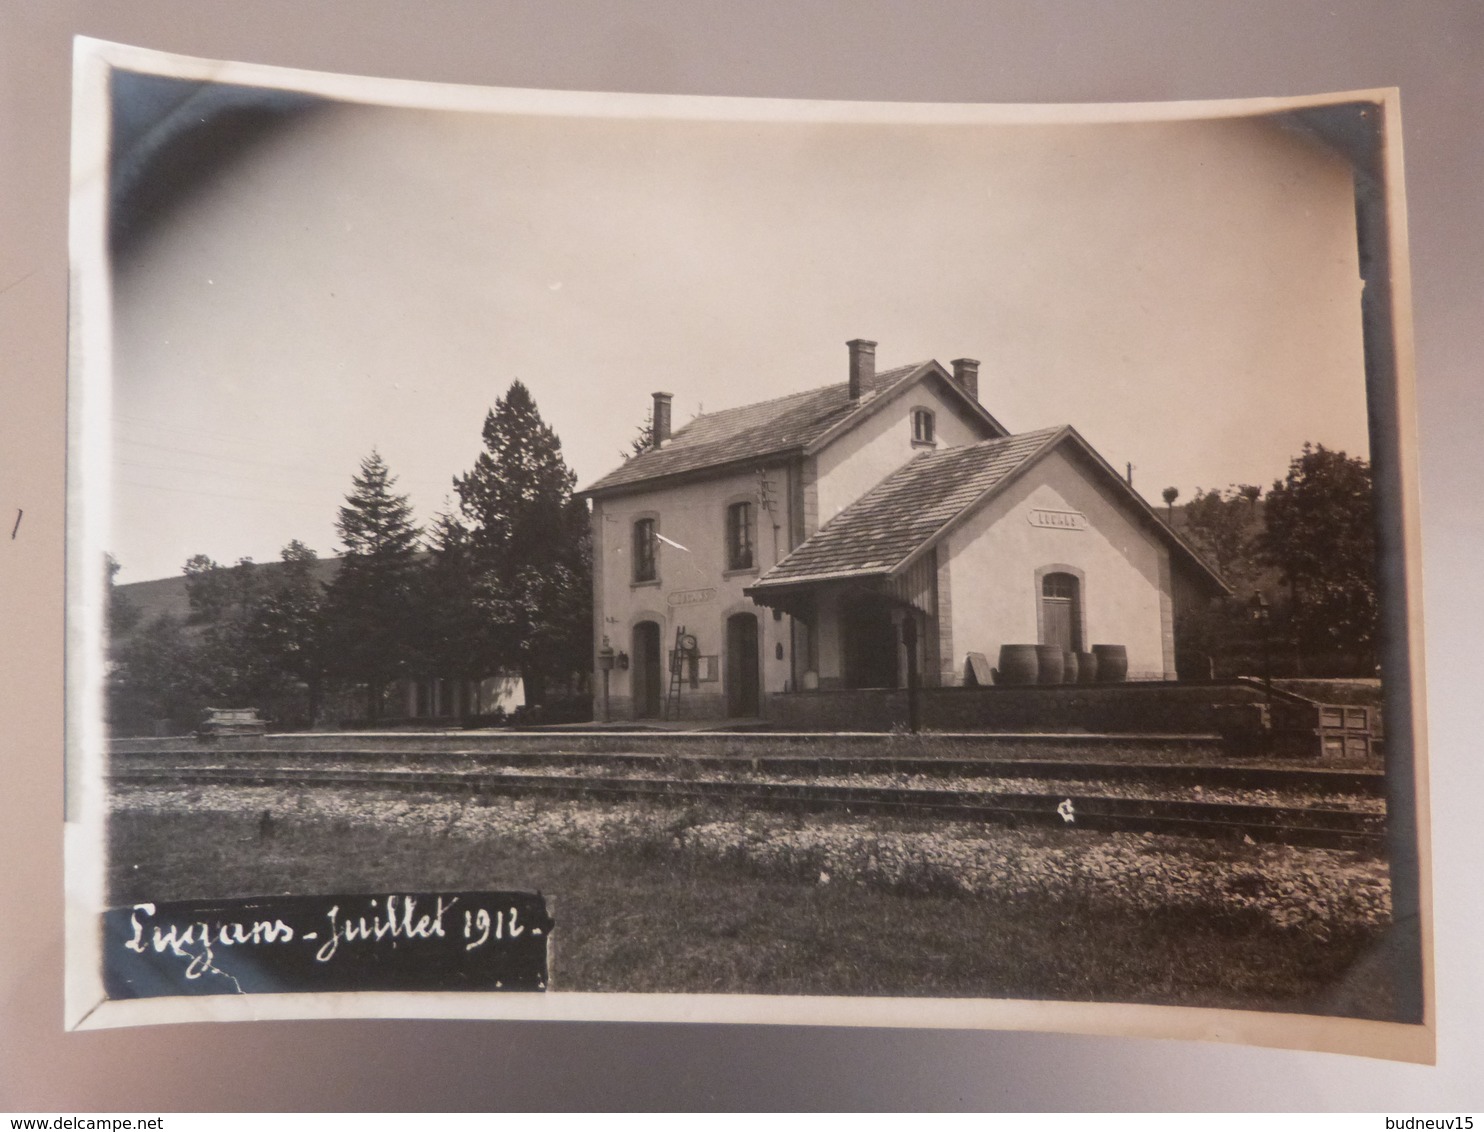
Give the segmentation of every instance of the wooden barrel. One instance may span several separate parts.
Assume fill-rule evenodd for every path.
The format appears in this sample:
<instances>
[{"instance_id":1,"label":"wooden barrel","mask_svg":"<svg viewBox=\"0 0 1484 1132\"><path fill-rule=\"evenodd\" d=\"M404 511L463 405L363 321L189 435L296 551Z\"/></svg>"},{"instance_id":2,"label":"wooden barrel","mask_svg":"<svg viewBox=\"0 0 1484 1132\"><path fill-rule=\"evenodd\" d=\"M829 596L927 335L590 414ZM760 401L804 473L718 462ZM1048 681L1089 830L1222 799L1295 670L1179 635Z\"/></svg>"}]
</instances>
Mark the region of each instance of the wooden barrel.
<instances>
[{"instance_id":1,"label":"wooden barrel","mask_svg":"<svg viewBox=\"0 0 1484 1132\"><path fill-rule=\"evenodd\" d=\"M1126 680L1128 669L1127 651L1125 645L1095 644L1093 648L1097 665L1097 678L1099 682L1122 682Z\"/></svg>"},{"instance_id":2,"label":"wooden barrel","mask_svg":"<svg viewBox=\"0 0 1484 1132\"><path fill-rule=\"evenodd\" d=\"M1039 670L1037 682L1042 685L1063 683L1064 659L1062 647L1055 645L1037 645L1036 650Z\"/></svg>"},{"instance_id":3,"label":"wooden barrel","mask_svg":"<svg viewBox=\"0 0 1484 1132\"><path fill-rule=\"evenodd\" d=\"M1078 683L1080 669L1078 655L1074 650L1063 650L1063 676L1062 683L1067 684L1073 684Z\"/></svg>"},{"instance_id":4,"label":"wooden barrel","mask_svg":"<svg viewBox=\"0 0 1484 1132\"><path fill-rule=\"evenodd\" d=\"M1096 654L1090 651L1081 651L1076 654L1078 662L1078 672L1077 677L1078 683L1087 684L1095 682L1098 678L1098 664Z\"/></svg>"},{"instance_id":5,"label":"wooden barrel","mask_svg":"<svg viewBox=\"0 0 1484 1132\"><path fill-rule=\"evenodd\" d=\"M1037 646L1026 644L1004 644L1000 650L998 667L995 671L994 678L996 683L1004 685L1023 685L1037 683L1039 671Z\"/></svg>"}]
</instances>

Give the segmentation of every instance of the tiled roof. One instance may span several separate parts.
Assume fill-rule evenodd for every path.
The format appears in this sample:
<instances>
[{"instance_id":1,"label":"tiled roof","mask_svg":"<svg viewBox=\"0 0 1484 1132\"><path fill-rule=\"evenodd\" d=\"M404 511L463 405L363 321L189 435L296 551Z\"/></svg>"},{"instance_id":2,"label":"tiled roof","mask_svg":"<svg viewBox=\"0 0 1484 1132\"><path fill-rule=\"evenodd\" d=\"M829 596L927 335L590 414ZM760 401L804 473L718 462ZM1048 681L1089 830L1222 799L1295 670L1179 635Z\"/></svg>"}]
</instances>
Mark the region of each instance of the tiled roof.
<instances>
[{"instance_id":1,"label":"tiled roof","mask_svg":"<svg viewBox=\"0 0 1484 1132\"><path fill-rule=\"evenodd\" d=\"M863 384L861 400L851 402L845 382L757 403L701 415L674 431L670 440L659 450L650 450L632 458L583 490L588 494L745 460L803 449L855 412L864 409L898 383L907 380L932 363L917 363L880 372Z\"/></svg>"},{"instance_id":2,"label":"tiled roof","mask_svg":"<svg viewBox=\"0 0 1484 1132\"><path fill-rule=\"evenodd\" d=\"M888 574L960 513L1011 476L1066 430L1062 426L918 455L840 513L759 579L754 588L803 583L836 577Z\"/></svg>"}]
</instances>

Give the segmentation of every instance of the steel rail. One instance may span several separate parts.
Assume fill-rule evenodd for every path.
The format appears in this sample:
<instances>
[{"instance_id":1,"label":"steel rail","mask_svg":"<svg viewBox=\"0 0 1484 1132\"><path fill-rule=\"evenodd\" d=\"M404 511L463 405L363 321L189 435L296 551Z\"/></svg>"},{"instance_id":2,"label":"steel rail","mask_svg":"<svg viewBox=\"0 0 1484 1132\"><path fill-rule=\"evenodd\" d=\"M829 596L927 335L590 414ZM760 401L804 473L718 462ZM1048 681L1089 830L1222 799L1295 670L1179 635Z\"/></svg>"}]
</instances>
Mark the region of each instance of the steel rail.
<instances>
[{"instance_id":1,"label":"steel rail","mask_svg":"<svg viewBox=\"0 0 1484 1132\"><path fill-rule=\"evenodd\" d=\"M1378 813L1309 807L1175 800L1101 797L1095 794L1027 793L669 778L517 774L470 770L202 767L136 767L117 767L109 777L117 785L322 787L363 788L615 801L648 801L674 805L707 804L812 812L837 812L969 821L1259 840L1328 848L1380 849L1385 841L1385 815Z\"/></svg>"},{"instance_id":2,"label":"steel rail","mask_svg":"<svg viewBox=\"0 0 1484 1132\"><path fill-rule=\"evenodd\" d=\"M833 754L825 755L769 755L657 754L638 752L487 751L451 753L415 752L325 752L243 747L226 749L204 748L199 756L137 752L114 755L115 766L189 768L197 758L245 766L264 764L283 766L291 760L309 769L318 763L345 763L379 769L394 765L417 767L426 764L489 772L503 766L574 766L666 770L683 777L687 772L761 772L787 776L867 774L900 774L939 777L1027 777L1082 781L1147 782L1151 784L1340 793L1384 798L1387 780L1383 771L1345 769L1154 762L1115 762L1091 760Z\"/></svg>"}]
</instances>

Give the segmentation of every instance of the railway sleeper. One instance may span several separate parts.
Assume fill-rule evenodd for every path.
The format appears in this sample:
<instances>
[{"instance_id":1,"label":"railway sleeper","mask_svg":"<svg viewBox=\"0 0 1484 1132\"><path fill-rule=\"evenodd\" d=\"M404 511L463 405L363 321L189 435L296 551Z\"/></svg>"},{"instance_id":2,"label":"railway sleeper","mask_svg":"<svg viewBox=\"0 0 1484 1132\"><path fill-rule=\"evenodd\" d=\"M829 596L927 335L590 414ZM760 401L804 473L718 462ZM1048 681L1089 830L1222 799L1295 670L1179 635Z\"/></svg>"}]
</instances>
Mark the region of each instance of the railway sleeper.
<instances>
[{"instance_id":1,"label":"railway sleeper","mask_svg":"<svg viewBox=\"0 0 1484 1132\"><path fill-rule=\"evenodd\" d=\"M1379 771L1184 763L1080 761L1074 760L854 755L798 756L665 755L634 753L483 752L458 755L418 754L400 757L401 767L389 767L386 753L305 753L296 755L308 760L336 761L370 769L420 771L428 763L447 765L451 760L467 764L449 773L496 772L502 767L566 766L661 769L679 776L702 772L770 773L792 776L839 776L851 774L881 774L932 777L1035 777L1079 781L1148 782L1153 785L1195 785L1239 789L1303 790L1383 797L1386 791L1386 775ZM281 769L285 751L224 751L243 769L266 763ZM167 762L147 761L149 755L128 754L116 765L190 771L210 769L182 764L177 756Z\"/></svg>"},{"instance_id":2,"label":"railway sleeper","mask_svg":"<svg viewBox=\"0 0 1484 1132\"><path fill-rule=\"evenodd\" d=\"M448 790L507 796L537 795L578 800L657 801L672 804L710 804L801 811L906 816L939 819L1069 827L1118 832L1168 833L1189 836L1259 840L1320 847L1377 849L1385 842L1384 815L1346 811L1220 803L1053 794L1000 794L981 792L650 779L580 779L569 776L495 775L460 772L383 772L372 775L355 770L298 770L248 771L201 768L188 771L123 770L112 776L115 782L141 785L334 786L367 786L405 791Z\"/></svg>"}]
</instances>

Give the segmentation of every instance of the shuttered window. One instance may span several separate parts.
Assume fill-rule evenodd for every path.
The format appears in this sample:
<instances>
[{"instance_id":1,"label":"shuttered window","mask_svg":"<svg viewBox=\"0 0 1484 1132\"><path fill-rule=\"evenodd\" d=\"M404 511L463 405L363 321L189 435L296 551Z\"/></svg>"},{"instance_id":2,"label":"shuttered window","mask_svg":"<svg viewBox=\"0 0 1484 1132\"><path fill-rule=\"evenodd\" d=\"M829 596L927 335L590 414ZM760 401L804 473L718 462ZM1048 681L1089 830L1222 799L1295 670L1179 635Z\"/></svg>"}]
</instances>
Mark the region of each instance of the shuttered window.
<instances>
[{"instance_id":1,"label":"shuttered window","mask_svg":"<svg viewBox=\"0 0 1484 1132\"><path fill-rule=\"evenodd\" d=\"M935 421L933 411L923 408L917 408L912 411L912 438L914 443L923 444L931 444L935 442Z\"/></svg>"},{"instance_id":2,"label":"shuttered window","mask_svg":"<svg viewBox=\"0 0 1484 1132\"><path fill-rule=\"evenodd\" d=\"M633 582L651 582L657 579L655 520L651 518L644 518L635 522L633 529Z\"/></svg>"},{"instance_id":3,"label":"shuttered window","mask_svg":"<svg viewBox=\"0 0 1484 1132\"><path fill-rule=\"evenodd\" d=\"M727 561L729 570L740 570L751 569L754 565L754 534L753 505L749 502L739 502L729 506L727 510Z\"/></svg>"}]
</instances>

